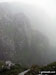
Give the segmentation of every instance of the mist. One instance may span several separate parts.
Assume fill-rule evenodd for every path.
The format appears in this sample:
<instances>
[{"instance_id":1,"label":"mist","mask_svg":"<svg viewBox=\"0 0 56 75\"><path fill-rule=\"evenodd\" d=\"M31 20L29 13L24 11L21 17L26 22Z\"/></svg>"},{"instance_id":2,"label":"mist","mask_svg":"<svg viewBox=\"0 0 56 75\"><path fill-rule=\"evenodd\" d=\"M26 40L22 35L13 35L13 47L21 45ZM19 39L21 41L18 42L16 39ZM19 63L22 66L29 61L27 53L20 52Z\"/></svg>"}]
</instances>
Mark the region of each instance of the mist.
<instances>
[{"instance_id":1,"label":"mist","mask_svg":"<svg viewBox=\"0 0 56 75\"><path fill-rule=\"evenodd\" d=\"M56 20L55 22L56 18L56 0L17 0L19 1L12 0L8 1L10 0L2 0L4 1L0 1L0 43L1 41L0 46L0 59L3 60L12 60L14 62L18 63L18 62L25 65L29 65L36 64L43 65L51 62L56 61ZM45 59L44 60L44 61L41 60ZM7 51L2 51L5 50ZM7 57L4 56L6 55ZM18 58L19 56L19 60Z\"/></svg>"},{"instance_id":2,"label":"mist","mask_svg":"<svg viewBox=\"0 0 56 75\"><path fill-rule=\"evenodd\" d=\"M7 2L11 3L11 5L14 9L11 9L12 13L13 11L14 10L14 13L18 13L19 12L18 7L20 10L20 11L25 13L31 22L32 28L36 30L38 30L43 33L49 38L50 42L51 45L56 46L56 37L55 32L56 34L56 28L55 23L56 25L55 21L56 17L56 1L54 0L50 0L52 1L48 0L47 1L45 0L40 1L42 0L37 1L39 0L35 1L37 0L29 0L31 1L27 0L28 1L24 0L17 0L19 1L15 0L17 1L13 0L11 1L7 0ZM12 5L12 3L13 3L13 4Z\"/></svg>"},{"instance_id":3,"label":"mist","mask_svg":"<svg viewBox=\"0 0 56 75\"><path fill-rule=\"evenodd\" d=\"M36 1L34 0L32 1L27 1L29 2L25 1L27 2L23 1L25 6L24 7L23 11L24 11L25 14L27 14L30 19L32 24L31 24L33 29L39 30L40 31L46 35L47 35L48 39L49 37L50 43L51 45L56 46L56 33L55 35L56 31L56 21L55 23L56 15L56 1L54 0L50 0L52 1L48 0L47 1L45 0L40 1L42 0L37 1L39 0ZM26 12L27 13L25 13L25 12Z\"/></svg>"},{"instance_id":4,"label":"mist","mask_svg":"<svg viewBox=\"0 0 56 75\"><path fill-rule=\"evenodd\" d=\"M50 44L54 46L56 46L56 34L55 36L56 30L56 21L55 23L56 15L56 1L54 0L50 0L52 1L48 0L47 1L45 0L38 0L40 1L36 0L38 1L34 0L29 0L31 1L27 0L15 0L17 1L13 0L9 1L11 0L4 0L0 1L1 2L6 2L11 4L11 7L13 7L13 9L10 8L10 9L13 13L17 13L21 11L21 12L25 13L31 22L32 28L36 30L38 30L46 35L47 35L47 36L49 39L51 43ZM14 10L14 11L13 12L13 10Z\"/></svg>"}]
</instances>

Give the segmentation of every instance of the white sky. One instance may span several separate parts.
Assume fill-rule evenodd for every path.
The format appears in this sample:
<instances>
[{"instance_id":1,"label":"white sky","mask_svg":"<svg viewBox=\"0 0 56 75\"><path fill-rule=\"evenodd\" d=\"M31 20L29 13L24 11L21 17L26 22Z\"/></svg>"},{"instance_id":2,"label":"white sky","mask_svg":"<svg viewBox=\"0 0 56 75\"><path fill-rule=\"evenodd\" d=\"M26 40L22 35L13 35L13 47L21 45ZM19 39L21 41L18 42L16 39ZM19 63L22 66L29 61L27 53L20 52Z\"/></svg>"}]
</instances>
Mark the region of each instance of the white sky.
<instances>
[{"instance_id":1,"label":"white sky","mask_svg":"<svg viewBox=\"0 0 56 75\"><path fill-rule=\"evenodd\" d=\"M46 9L44 10L49 14L51 18L55 17L56 12L55 8L56 10L56 0L0 0L0 2L19 2L29 4L31 4L37 7L38 6L42 8L42 9Z\"/></svg>"}]
</instances>

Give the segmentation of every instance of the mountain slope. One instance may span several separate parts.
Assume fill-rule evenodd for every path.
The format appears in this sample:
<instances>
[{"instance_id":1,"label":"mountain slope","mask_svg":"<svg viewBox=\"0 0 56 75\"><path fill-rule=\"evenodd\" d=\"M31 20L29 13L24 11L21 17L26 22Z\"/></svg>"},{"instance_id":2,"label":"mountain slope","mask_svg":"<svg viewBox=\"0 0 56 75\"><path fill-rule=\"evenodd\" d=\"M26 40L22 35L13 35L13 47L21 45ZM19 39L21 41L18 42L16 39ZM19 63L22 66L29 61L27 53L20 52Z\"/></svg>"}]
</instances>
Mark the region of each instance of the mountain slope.
<instances>
[{"instance_id":1,"label":"mountain slope","mask_svg":"<svg viewBox=\"0 0 56 75\"><path fill-rule=\"evenodd\" d=\"M1 5L0 10L1 14L0 15L0 60L5 60L3 61L8 60L12 60L14 62L26 65L39 64L39 65L41 64L45 64L49 61L46 60L50 60L48 58L48 53L47 53L49 49L49 45L48 38L41 33L41 32L34 30L32 30L30 22L25 14L21 12L21 13L12 14L10 10L9 9L9 5L3 4L5 5L1 4L0 7ZM5 8L7 9L4 9Z\"/></svg>"}]
</instances>

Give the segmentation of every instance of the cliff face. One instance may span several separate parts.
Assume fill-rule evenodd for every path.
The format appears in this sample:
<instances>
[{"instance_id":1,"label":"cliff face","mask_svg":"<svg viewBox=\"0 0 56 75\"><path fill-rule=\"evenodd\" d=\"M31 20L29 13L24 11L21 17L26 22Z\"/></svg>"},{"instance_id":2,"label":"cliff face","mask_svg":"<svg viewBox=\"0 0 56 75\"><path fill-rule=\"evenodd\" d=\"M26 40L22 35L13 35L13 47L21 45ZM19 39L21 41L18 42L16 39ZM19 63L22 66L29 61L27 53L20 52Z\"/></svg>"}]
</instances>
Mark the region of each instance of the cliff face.
<instances>
[{"instance_id":1,"label":"cliff face","mask_svg":"<svg viewBox=\"0 0 56 75\"><path fill-rule=\"evenodd\" d=\"M47 39L43 34L38 31L32 30L31 27L30 21L28 19L25 15L24 13L18 13L13 15L9 9L8 11L9 7L9 5L7 8L7 4L4 8L4 6L2 3L0 6L1 6L0 9L1 14L0 15L0 60L11 60L17 63L20 63L25 65L40 64L46 64L47 62L46 60L48 59L48 55L47 53L49 46L47 45L49 45L48 41L48 37ZM5 7L7 9L4 9Z\"/></svg>"}]
</instances>

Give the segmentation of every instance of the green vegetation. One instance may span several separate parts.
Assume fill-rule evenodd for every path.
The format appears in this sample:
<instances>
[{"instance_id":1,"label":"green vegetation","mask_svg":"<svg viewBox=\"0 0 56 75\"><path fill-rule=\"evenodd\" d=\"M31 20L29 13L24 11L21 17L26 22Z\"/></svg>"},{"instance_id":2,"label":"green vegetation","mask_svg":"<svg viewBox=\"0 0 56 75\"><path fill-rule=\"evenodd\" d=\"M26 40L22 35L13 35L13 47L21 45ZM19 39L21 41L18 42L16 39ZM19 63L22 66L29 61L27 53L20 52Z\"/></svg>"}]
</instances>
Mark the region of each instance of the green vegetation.
<instances>
[{"instance_id":1,"label":"green vegetation","mask_svg":"<svg viewBox=\"0 0 56 75\"><path fill-rule=\"evenodd\" d=\"M0 61L0 70L5 63L2 61Z\"/></svg>"},{"instance_id":2,"label":"green vegetation","mask_svg":"<svg viewBox=\"0 0 56 75\"><path fill-rule=\"evenodd\" d=\"M0 62L0 75L17 75L22 72L29 69L29 68L25 67L23 67L23 66L19 64L15 64L11 62L9 64L7 60L7 65L5 62L1 61ZM30 71L29 71L24 75L36 75L41 71L56 71L56 62L54 62L45 66L32 65L31 68L30 66ZM11 66L8 65L11 64Z\"/></svg>"},{"instance_id":3,"label":"green vegetation","mask_svg":"<svg viewBox=\"0 0 56 75\"><path fill-rule=\"evenodd\" d=\"M29 71L24 75L36 75L41 71L56 71L56 62L52 62L54 63L48 64L49 65L39 67L38 65L31 65L33 66L29 69L31 70Z\"/></svg>"},{"instance_id":4,"label":"green vegetation","mask_svg":"<svg viewBox=\"0 0 56 75\"><path fill-rule=\"evenodd\" d=\"M47 65L41 68L41 70L45 70L44 71L46 70L47 71L51 70L49 71L53 71L56 70L56 62L54 62L52 63Z\"/></svg>"},{"instance_id":5,"label":"green vegetation","mask_svg":"<svg viewBox=\"0 0 56 75\"><path fill-rule=\"evenodd\" d=\"M6 65L2 63L4 62L0 62L0 75L17 75L21 72L25 70L26 68L23 67L19 64L15 64L15 65L10 67L10 69L9 69L5 66ZM2 66L3 66L3 67L2 68Z\"/></svg>"},{"instance_id":6,"label":"green vegetation","mask_svg":"<svg viewBox=\"0 0 56 75\"><path fill-rule=\"evenodd\" d=\"M32 65L30 69L30 71L27 71L29 72L24 75L35 75L39 73L40 69L41 68L37 65Z\"/></svg>"}]
</instances>

